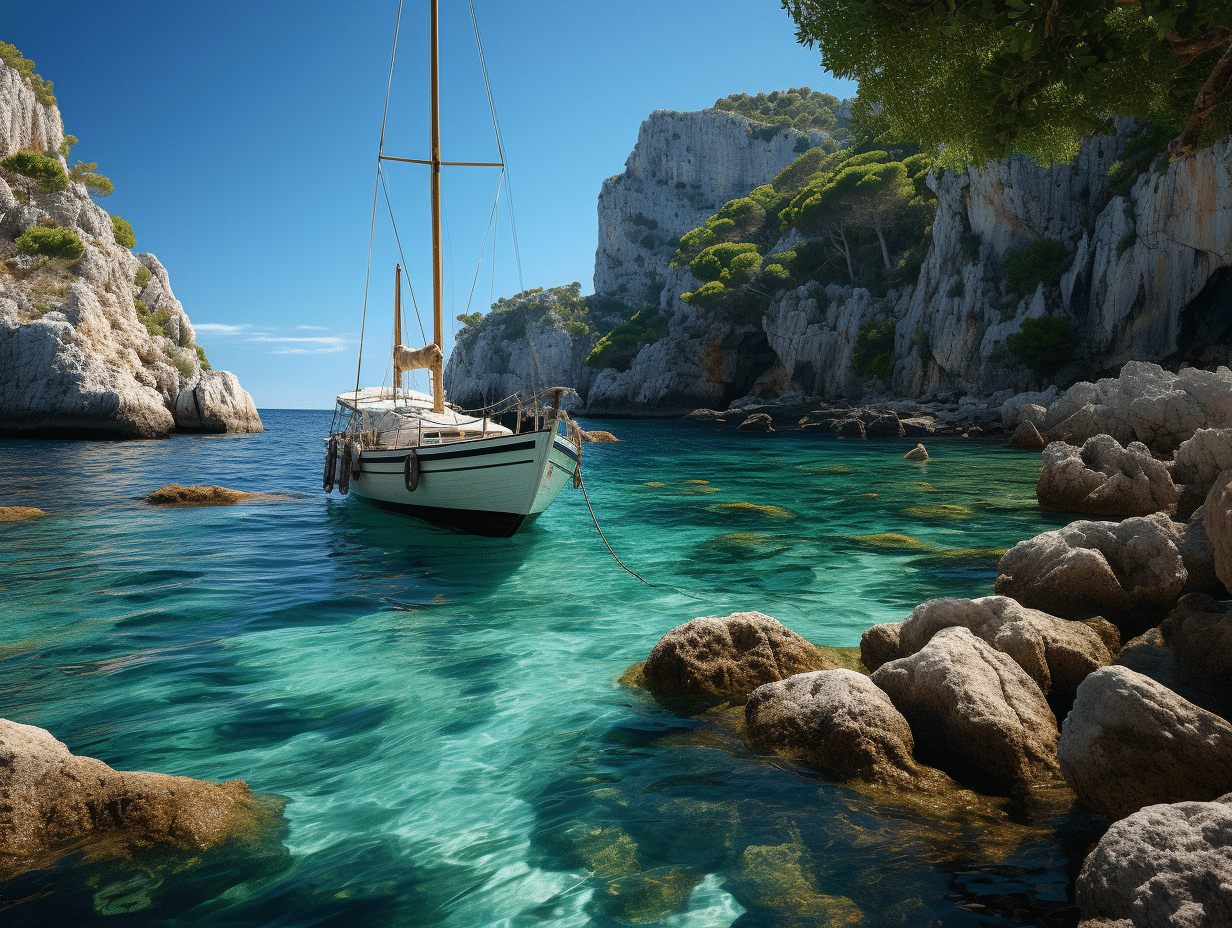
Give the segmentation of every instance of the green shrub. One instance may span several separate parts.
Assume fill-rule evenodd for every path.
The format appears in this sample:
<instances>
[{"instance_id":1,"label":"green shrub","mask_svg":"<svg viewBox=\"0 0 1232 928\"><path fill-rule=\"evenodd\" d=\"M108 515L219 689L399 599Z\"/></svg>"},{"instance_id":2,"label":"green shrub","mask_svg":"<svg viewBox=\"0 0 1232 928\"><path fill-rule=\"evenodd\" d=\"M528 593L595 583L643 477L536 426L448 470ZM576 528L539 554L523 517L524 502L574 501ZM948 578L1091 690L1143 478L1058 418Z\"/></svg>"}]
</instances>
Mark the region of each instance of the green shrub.
<instances>
[{"instance_id":1,"label":"green shrub","mask_svg":"<svg viewBox=\"0 0 1232 928\"><path fill-rule=\"evenodd\" d=\"M0 42L0 60L20 73L24 81L32 88L39 103L46 107L56 106L56 99L53 92L53 83L44 79L35 72L35 65L33 61L24 58L21 52L12 44Z\"/></svg>"},{"instance_id":2,"label":"green shrub","mask_svg":"<svg viewBox=\"0 0 1232 928\"><path fill-rule=\"evenodd\" d=\"M204 371L208 371L212 369L206 356L204 348L200 346L195 346L195 351L200 362L201 369Z\"/></svg>"},{"instance_id":3,"label":"green shrub","mask_svg":"<svg viewBox=\"0 0 1232 928\"><path fill-rule=\"evenodd\" d=\"M718 305L726 289L721 281L716 280L706 283L695 291L682 293L681 298L685 303L703 308L713 308Z\"/></svg>"},{"instance_id":4,"label":"green shrub","mask_svg":"<svg viewBox=\"0 0 1232 928\"><path fill-rule=\"evenodd\" d=\"M42 226L31 226L15 241L19 250L25 253L67 258L75 260L81 258L84 253L84 246L76 232L70 229L49 228Z\"/></svg>"},{"instance_id":5,"label":"green shrub","mask_svg":"<svg viewBox=\"0 0 1232 928\"><path fill-rule=\"evenodd\" d=\"M78 137L66 133L58 150L61 155L66 159L68 158L72 147L79 143Z\"/></svg>"},{"instance_id":6,"label":"green shrub","mask_svg":"<svg viewBox=\"0 0 1232 928\"><path fill-rule=\"evenodd\" d=\"M143 266L138 268L135 278L135 283L139 288L143 288L150 280L152 276L150 271Z\"/></svg>"},{"instance_id":7,"label":"green shrub","mask_svg":"<svg viewBox=\"0 0 1232 928\"><path fill-rule=\"evenodd\" d=\"M769 282L769 284L777 289L786 287L792 281L792 274L779 263L773 263L766 266L762 269L762 273L763 279Z\"/></svg>"},{"instance_id":8,"label":"green shrub","mask_svg":"<svg viewBox=\"0 0 1232 928\"><path fill-rule=\"evenodd\" d=\"M187 359L182 357L173 349L168 346L163 349L169 363L173 365L184 378L189 379L195 374L193 363Z\"/></svg>"},{"instance_id":9,"label":"green shrub","mask_svg":"<svg viewBox=\"0 0 1232 928\"><path fill-rule=\"evenodd\" d=\"M642 348L659 340L667 334L667 329L659 320L657 307L647 306L637 313L629 320L617 326L600 340L584 361L586 365L593 368L613 368L620 371L628 370L637 354Z\"/></svg>"},{"instance_id":10,"label":"green shrub","mask_svg":"<svg viewBox=\"0 0 1232 928\"><path fill-rule=\"evenodd\" d=\"M120 245L131 250L136 245L136 238L130 223L118 216L111 216L116 242Z\"/></svg>"},{"instance_id":11,"label":"green shrub","mask_svg":"<svg viewBox=\"0 0 1232 928\"><path fill-rule=\"evenodd\" d=\"M58 159L39 152L28 150L22 150L0 161L0 166L38 182L41 189L47 192L66 189L68 182L67 174Z\"/></svg>"},{"instance_id":12,"label":"green shrub","mask_svg":"<svg viewBox=\"0 0 1232 928\"><path fill-rule=\"evenodd\" d=\"M852 355L853 368L860 374L872 374L888 382L893 372L894 362L894 343L897 320L889 319L880 322L870 322L860 327L856 348Z\"/></svg>"},{"instance_id":13,"label":"green shrub","mask_svg":"<svg viewBox=\"0 0 1232 928\"><path fill-rule=\"evenodd\" d=\"M1031 295L1041 282L1046 286L1057 286L1062 275L1069 267L1073 257L1059 241L1040 239L1021 249L1012 250L1006 254L1004 270L1011 291L1023 295Z\"/></svg>"},{"instance_id":14,"label":"green shrub","mask_svg":"<svg viewBox=\"0 0 1232 928\"><path fill-rule=\"evenodd\" d=\"M1019 332L1006 337L1006 345L1010 352L1017 356L1031 369L1044 376L1051 376L1067 364L1072 357L1076 346L1071 332L1069 319L1061 317L1045 317L1037 319L1025 319Z\"/></svg>"},{"instance_id":15,"label":"green shrub","mask_svg":"<svg viewBox=\"0 0 1232 928\"><path fill-rule=\"evenodd\" d=\"M71 179L82 183L89 189L102 196L110 196L114 191L114 185L108 178L96 172L97 163L84 163L79 161L69 173Z\"/></svg>"}]
</instances>

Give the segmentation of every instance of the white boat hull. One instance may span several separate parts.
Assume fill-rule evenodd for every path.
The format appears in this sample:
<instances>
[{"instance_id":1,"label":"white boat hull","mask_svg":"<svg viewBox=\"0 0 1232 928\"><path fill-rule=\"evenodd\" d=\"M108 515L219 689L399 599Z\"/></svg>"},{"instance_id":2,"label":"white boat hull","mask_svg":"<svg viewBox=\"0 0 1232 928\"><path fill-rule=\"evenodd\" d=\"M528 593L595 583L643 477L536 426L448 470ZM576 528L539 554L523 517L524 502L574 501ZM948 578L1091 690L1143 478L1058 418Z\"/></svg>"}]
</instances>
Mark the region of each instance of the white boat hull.
<instances>
[{"instance_id":1,"label":"white boat hull","mask_svg":"<svg viewBox=\"0 0 1232 928\"><path fill-rule=\"evenodd\" d=\"M541 431L422 445L412 448L366 450L361 453L359 472L351 478L350 489L372 504L416 517L426 522L474 534L508 538L550 506L573 475L579 452L570 440L549 430ZM418 481L414 480L414 456L418 463Z\"/></svg>"}]
</instances>

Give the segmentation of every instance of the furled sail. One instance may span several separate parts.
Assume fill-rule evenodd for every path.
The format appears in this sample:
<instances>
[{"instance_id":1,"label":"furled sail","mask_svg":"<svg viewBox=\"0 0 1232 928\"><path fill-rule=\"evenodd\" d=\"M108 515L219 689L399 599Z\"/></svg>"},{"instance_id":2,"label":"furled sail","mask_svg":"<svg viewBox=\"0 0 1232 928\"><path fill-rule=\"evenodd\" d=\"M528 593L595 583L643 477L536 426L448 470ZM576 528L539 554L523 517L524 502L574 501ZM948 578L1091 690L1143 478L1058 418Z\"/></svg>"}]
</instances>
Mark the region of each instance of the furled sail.
<instances>
[{"instance_id":1,"label":"furled sail","mask_svg":"<svg viewBox=\"0 0 1232 928\"><path fill-rule=\"evenodd\" d=\"M441 348L433 343L417 350L412 350L400 344L395 346L393 358L397 373L418 369L435 369L442 364L443 356Z\"/></svg>"}]
</instances>

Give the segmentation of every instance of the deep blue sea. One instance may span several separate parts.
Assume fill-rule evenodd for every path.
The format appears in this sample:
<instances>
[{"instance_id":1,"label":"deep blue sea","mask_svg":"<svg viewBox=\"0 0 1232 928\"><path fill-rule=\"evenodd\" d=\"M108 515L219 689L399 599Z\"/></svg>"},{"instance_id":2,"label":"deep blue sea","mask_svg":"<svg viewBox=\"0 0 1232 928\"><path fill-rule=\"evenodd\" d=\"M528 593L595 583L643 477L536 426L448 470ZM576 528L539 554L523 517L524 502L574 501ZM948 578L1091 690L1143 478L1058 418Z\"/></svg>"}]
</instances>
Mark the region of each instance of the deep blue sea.
<instances>
[{"instance_id":1,"label":"deep blue sea","mask_svg":"<svg viewBox=\"0 0 1232 928\"><path fill-rule=\"evenodd\" d=\"M319 490L328 412L265 410L261 436L179 436L159 442L0 441L0 505L39 506L47 517L0 525L0 584L5 622L0 647L0 715L48 729L73 750L117 767L248 783L254 791L286 798L284 826L242 852L103 864L78 855L0 886L0 924L164 926L671 926L890 925L931 926L1075 925L1078 915L1067 895L1087 840L1077 816L1028 802L988 801L929 814L908 804L883 805L786 760L754 756L742 743L739 712L681 718L617 681L669 629L697 616L761 610L817 644L854 647L869 624L901 620L923 599L991 594L1000 551L1063 521L1036 508L1039 456L956 439L926 442L933 460L919 465L901 460L912 442L852 441L799 433L749 434L691 422L593 421L624 440L584 446L583 471L594 511L616 554L652 588L621 570L598 537L581 493L568 488L537 524L508 541L451 535ZM142 496L170 482L222 485L275 497L230 507L152 508Z\"/></svg>"}]
</instances>

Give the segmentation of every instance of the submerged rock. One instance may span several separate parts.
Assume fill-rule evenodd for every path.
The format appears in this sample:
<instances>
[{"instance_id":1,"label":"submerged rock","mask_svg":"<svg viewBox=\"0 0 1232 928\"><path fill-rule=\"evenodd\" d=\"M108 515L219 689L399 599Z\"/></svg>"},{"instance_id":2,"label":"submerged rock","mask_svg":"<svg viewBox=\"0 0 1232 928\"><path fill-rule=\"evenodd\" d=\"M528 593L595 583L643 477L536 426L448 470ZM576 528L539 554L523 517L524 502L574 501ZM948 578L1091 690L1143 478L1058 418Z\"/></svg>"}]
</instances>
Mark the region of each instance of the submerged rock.
<instances>
[{"instance_id":1,"label":"submerged rock","mask_svg":"<svg viewBox=\"0 0 1232 928\"><path fill-rule=\"evenodd\" d=\"M1085 926L1179 926L1210 928L1232 925L1232 796L1226 795L1213 802L1187 802L1149 806L1113 824L1084 863L1076 884L1076 898Z\"/></svg>"},{"instance_id":2,"label":"submerged rock","mask_svg":"<svg viewBox=\"0 0 1232 928\"><path fill-rule=\"evenodd\" d=\"M13 506L9 507L0 507L0 522L7 521L21 521L45 515L44 511L34 507Z\"/></svg>"},{"instance_id":3,"label":"submerged rock","mask_svg":"<svg viewBox=\"0 0 1232 928\"><path fill-rule=\"evenodd\" d=\"M910 726L885 693L864 675L845 668L799 674L758 687L750 696L745 708L746 739L755 750L802 758L808 764L840 778L854 778L886 785L910 785L927 772L913 759L913 739Z\"/></svg>"},{"instance_id":4,"label":"submerged rock","mask_svg":"<svg viewBox=\"0 0 1232 928\"><path fill-rule=\"evenodd\" d=\"M108 843L114 851L127 854L138 848L162 846L205 850L235 835L251 832L267 813L259 807L246 784L238 780L220 784L154 773L116 771L97 759L72 755L66 746L45 730L0 718L0 798L6 813L0 817L0 866L10 874L22 870L28 862L83 842Z\"/></svg>"},{"instance_id":5,"label":"submerged rock","mask_svg":"<svg viewBox=\"0 0 1232 928\"><path fill-rule=\"evenodd\" d=\"M241 491L214 485L188 485L170 484L147 495L146 502L157 505L191 505L195 506L228 505L262 496L262 494Z\"/></svg>"},{"instance_id":6,"label":"submerged rock","mask_svg":"<svg viewBox=\"0 0 1232 928\"><path fill-rule=\"evenodd\" d=\"M967 628L943 628L917 653L885 664L871 676L874 683L883 689L910 724L917 744L937 758L936 765L961 781L974 776L996 789L1016 791L1058 774L1056 755L1057 732L1055 718L1036 682L1011 658L975 636Z\"/></svg>"},{"instance_id":7,"label":"submerged rock","mask_svg":"<svg viewBox=\"0 0 1232 928\"><path fill-rule=\"evenodd\" d=\"M581 437L584 442L605 443L619 442L620 440L612 433L608 431L598 430L580 430Z\"/></svg>"},{"instance_id":8,"label":"submerged rock","mask_svg":"<svg viewBox=\"0 0 1232 928\"><path fill-rule=\"evenodd\" d=\"M702 700L729 699L742 702L759 686L799 673L836 668L840 662L770 617L754 611L721 617L700 617L677 627L662 637L648 657L643 672L646 685L656 696Z\"/></svg>"},{"instance_id":9,"label":"submerged rock","mask_svg":"<svg viewBox=\"0 0 1232 928\"><path fill-rule=\"evenodd\" d=\"M737 430L768 432L774 432L773 421L770 415L762 413L757 413L747 417L737 426Z\"/></svg>"},{"instance_id":10,"label":"submerged rock","mask_svg":"<svg viewBox=\"0 0 1232 928\"><path fill-rule=\"evenodd\" d=\"M1126 449L1109 435L1098 435L1087 440L1081 448L1061 442L1052 442L1043 450L1044 465L1038 481L1037 496L1042 509L1124 517L1149 515L1156 512L1175 512L1180 494L1164 464L1154 459L1144 445L1132 441Z\"/></svg>"},{"instance_id":11,"label":"submerged rock","mask_svg":"<svg viewBox=\"0 0 1232 928\"><path fill-rule=\"evenodd\" d=\"M1095 671L1079 686L1076 700L1063 726L1057 754L1065 780L1085 806L1110 819L1120 819L1148 805L1193 800L1210 801L1232 790L1232 724L1186 700L1168 688L1126 667L1112 666Z\"/></svg>"}]
</instances>

